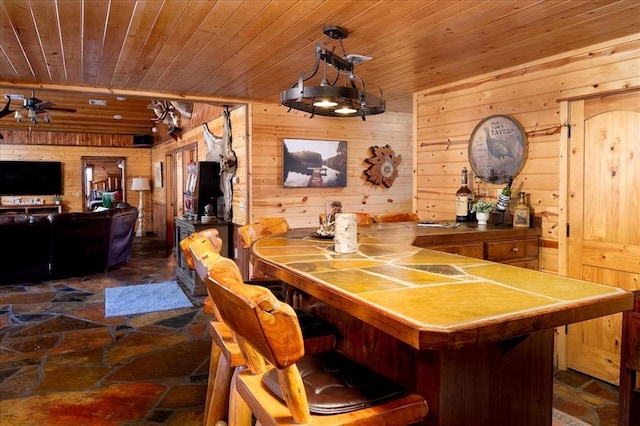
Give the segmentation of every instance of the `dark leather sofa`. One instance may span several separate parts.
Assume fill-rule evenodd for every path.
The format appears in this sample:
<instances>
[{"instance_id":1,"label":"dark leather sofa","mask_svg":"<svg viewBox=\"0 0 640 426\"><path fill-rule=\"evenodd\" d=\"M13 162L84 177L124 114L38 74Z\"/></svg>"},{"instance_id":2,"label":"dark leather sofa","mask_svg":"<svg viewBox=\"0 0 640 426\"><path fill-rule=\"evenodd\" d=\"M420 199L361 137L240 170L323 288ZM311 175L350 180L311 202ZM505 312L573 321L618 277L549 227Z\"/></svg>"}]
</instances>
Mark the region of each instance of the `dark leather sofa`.
<instances>
[{"instance_id":1,"label":"dark leather sofa","mask_svg":"<svg viewBox=\"0 0 640 426\"><path fill-rule=\"evenodd\" d=\"M0 284L5 284L56 279L105 271L112 267L130 260L138 209L122 202L115 208L98 212L82 213L61 213L46 215L0 215L0 237L5 247L4 254L0 256Z\"/></svg>"}]
</instances>

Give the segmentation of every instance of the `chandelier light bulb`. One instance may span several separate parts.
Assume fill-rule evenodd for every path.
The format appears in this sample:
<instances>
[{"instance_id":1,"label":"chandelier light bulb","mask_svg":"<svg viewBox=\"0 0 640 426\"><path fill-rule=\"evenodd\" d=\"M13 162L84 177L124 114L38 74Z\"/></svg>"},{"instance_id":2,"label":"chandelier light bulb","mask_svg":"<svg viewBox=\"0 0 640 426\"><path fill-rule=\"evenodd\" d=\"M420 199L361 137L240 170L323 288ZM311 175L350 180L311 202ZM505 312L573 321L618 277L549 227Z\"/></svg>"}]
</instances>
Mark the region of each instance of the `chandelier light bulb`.
<instances>
[{"instance_id":1,"label":"chandelier light bulb","mask_svg":"<svg viewBox=\"0 0 640 426\"><path fill-rule=\"evenodd\" d=\"M353 114L357 112L357 110L353 108L347 106L343 106L335 110L336 113L341 114L347 115L348 114Z\"/></svg>"},{"instance_id":2,"label":"chandelier light bulb","mask_svg":"<svg viewBox=\"0 0 640 426\"><path fill-rule=\"evenodd\" d=\"M314 106L319 107L333 107L338 105L338 103L334 101L332 101L328 99L323 99L319 101L313 103Z\"/></svg>"}]
</instances>

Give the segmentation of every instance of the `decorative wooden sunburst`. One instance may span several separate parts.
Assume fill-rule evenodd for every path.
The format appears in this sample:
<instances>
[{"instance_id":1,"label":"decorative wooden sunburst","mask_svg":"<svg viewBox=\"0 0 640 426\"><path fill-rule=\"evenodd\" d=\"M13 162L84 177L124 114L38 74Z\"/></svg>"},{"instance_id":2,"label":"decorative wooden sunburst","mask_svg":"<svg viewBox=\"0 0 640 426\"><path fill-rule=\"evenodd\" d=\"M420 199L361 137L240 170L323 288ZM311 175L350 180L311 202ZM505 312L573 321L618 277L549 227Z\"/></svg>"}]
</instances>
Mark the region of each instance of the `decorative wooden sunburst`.
<instances>
[{"instance_id":1,"label":"decorative wooden sunburst","mask_svg":"<svg viewBox=\"0 0 640 426\"><path fill-rule=\"evenodd\" d=\"M368 168L363 171L367 181L375 185L383 185L388 188L391 187L395 179L398 175L398 167L401 162L401 155L396 156L395 153L388 144L382 147L376 146L369 147L372 156L364 160L369 164Z\"/></svg>"}]
</instances>

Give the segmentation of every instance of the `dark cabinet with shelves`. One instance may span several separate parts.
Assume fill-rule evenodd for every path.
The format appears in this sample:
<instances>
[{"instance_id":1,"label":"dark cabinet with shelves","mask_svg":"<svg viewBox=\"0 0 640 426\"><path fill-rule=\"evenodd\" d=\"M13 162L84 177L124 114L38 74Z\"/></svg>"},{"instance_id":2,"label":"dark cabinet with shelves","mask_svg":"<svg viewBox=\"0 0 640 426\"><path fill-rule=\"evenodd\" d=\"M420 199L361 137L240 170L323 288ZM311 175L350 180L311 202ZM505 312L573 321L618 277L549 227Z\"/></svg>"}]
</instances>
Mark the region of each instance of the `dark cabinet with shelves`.
<instances>
[{"instance_id":1,"label":"dark cabinet with shelves","mask_svg":"<svg viewBox=\"0 0 640 426\"><path fill-rule=\"evenodd\" d=\"M210 223L205 224L201 222L179 217L174 218L175 228L174 248L176 259L176 279L188 288L194 296L201 296L207 294L206 285L189 267L183 254L179 246L179 242L193 233L208 229L214 228L218 230L219 235L223 242L221 251L221 255L228 257L231 250L232 241L229 236L230 224L226 222Z\"/></svg>"}]
</instances>

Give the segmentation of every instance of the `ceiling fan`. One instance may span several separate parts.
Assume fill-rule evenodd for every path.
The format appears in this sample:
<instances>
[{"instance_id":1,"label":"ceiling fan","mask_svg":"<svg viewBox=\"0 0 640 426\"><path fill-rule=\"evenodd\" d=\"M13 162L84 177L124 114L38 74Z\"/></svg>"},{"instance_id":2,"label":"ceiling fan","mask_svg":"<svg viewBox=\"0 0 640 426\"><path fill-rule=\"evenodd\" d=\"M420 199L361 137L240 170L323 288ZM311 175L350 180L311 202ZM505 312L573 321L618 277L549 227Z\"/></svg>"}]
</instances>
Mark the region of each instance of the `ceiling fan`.
<instances>
[{"instance_id":1,"label":"ceiling fan","mask_svg":"<svg viewBox=\"0 0 640 426\"><path fill-rule=\"evenodd\" d=\"M47 101L43 101L35 97L35 93L33 90L30 98L24 98L22 108L27 109L27 115L31 122L35 125L38 121L42 121L46 123L50 121L49 111L76 112L76 109L70 108L59 107L52 103ZM15 113L15 119L20 122L23 117L21 112L18 109ZM40 114L43 117L39 117Z\"/></svg>"}]
</instances>

